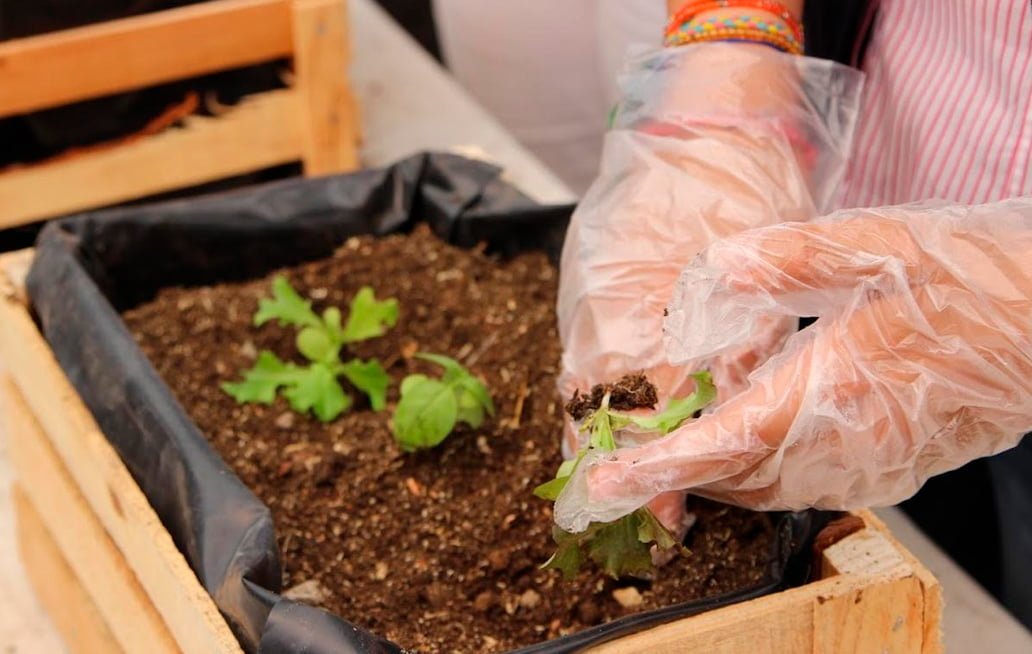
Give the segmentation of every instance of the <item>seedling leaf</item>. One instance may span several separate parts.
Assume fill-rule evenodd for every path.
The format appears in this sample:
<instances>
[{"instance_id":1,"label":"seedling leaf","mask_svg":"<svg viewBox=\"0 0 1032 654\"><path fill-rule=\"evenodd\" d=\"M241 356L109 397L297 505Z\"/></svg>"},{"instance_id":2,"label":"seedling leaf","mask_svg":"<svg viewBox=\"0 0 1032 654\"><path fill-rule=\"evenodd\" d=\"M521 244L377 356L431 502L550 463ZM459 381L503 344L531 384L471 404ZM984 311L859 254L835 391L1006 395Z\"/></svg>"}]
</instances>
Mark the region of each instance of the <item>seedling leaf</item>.
<instances>
[{"instance_id":1,"label":"seedling leaf","mask_svg":"<svg viewBox=\"0 0 1032 654\"><path fill-rule=\"evenodd\" d=\"M355 342L381 336L391 327L395 326L399 314L398 303L396 299L392 298L380 301L376 300L372 287L365 286L360 289L353 299L351 303L347 322L341 333L343 343Z\"/></svg>"},{"instance_id":2,"label":"seedling leaf","mask_svg":"<svg viewBox=\"0 0 1032 654\"><path fill-rule=\"evenodd\" d=\"M391 380L381 364L375 360L363 361L355 359L339 366L339 370L348 380L351 384L368 396L372 409L376 411L382 410L386 404L386 392Z\"/></svg>"},{"instance_id":3,"label":"seedling leaf","mask_svg":"<svg viewBox=\"0 0 1032 654\"><path fill-rule=\"evenodd\" d=\"M243 380L238 382L225 382L220 387L239 403L251 402L270 404L274 401L277 389L292 382L295 378L297 369L293 364L288 364L280 361L276 355L269 351L261 351L258 357L255 366L250 370L246 372Z\"/></svg>"},{"instance_id":4,"label":"seedling leaf","mask_svg":"<svg viewBox=\"0 0 1032 654\"><path fill-rule=\"evenodd\" d=\"M339 357L339 346L335 346L327 332L323 329L312 327L306 327L298 333L296 340L297 349L310 361L317 362L331 363Z\"/></svg>"},{"instance_id":5,"label":"seedling leaf","mask_svg":"<svg viewBox=\"0 0 1032 654\"><path fill-rule=\"evenodd\" d=\"M402 386L402 395L393 417L393 431L395 438L404 450L409 451L437 446L450 433L456 423L458 411L458 402L451 386L440 381L423 376L419 379L406 378Z\"/></svg>"},{"instance_id":6,"label":"seedling leaf","mask_svg":"<svg viewBox=\"0 0 1032 654\"><path fill-rule=\"evenodd\" d=\"M352 398L346 394L336 378L343 374L354 386L367 395L374 410L380 410L386 405L386 391L390 381L383 367L376 360L363 361L356 359L342 364L339 353L345 343L381 335L398 320L397 300L377 301L371 288L363 287L353 299L347 327L341 327L341 311L333 306L325 309L321 317L312 312L311 303L300 296L283 275L277 275L272 282L272 297L261 299L253 321L256 327L276 318L281 326L292 325L300 328L295 341L297 349L310 363L306 367L283 362L270 352L262 352L252 370L246 372L242 381L222 384L222 388L238 402L256 402L271 403L280 388L293 409L303 413L311 410L321 421L331 421L352 404Z\"/></svg>"},{"instance_id":7,"label":"seedling leaf","mask_svg":"<svg viewBox=\"0 0 1032 654\"><path fill-rule=\"evenodd\" d=\"M280 326L292 325L317 327L321 325L321 321L311 308L311 303L300 296L293 288L285 276L277 275L273 281L272 287L273 297L261 299L256 313L253 320L255 326L259 326L272 319L278 319Z\"/></svg>"},{"instance_id":8,"label":"seedling leaf","mask_svg":"<svg viewBox=\"0 0 1032 654\"><path fill-rule=\"evenodd\" d=\"M653 569L651 551L653 546L666 550L673 548L686 551L648 508L641 508L626 516L608 523L591 523L584 532L574 534L553 527L553 536L558 550L542 567L560 569L566 579L574 578L586 557L612 577L648 575ZM566 461L560 466L555 478L535 488L534 495L554 502L564 490L569 480L589 450L608 452L618 449L614 433L633 424L642 430L667 434L715 399L716 390L707 371L695 374L696 390L691 396L671 400L664 411L652 416L642 417L616 413L610 410L608 394L603 397L599 407L582 421L581 430L589 432L588 445L582 448L575 459Z\"/></svg>"},{"instance_id":9,"label":"seedling leaf","mask_svg":"<svg viewBox=\"0 0 1032 654\"><path fill-rule=\"evenodd\" d=\"M393 421L395 438L405 450L437 446L453 429L458 421L464 422L475 428L482 424L485 414L494 415L494 404L485 385L454 359L443 355L417 352L416 357L439 365L444 369L440 379L436 380L420 374L410 375L404 379L401 385L401 397ZM426 388L433 389L434 393L451 397L448 401L436 396L433 403L428 401L430 391Z\"/></svg>"},{"instance_id":10,"label":"seedling leaf","mask_svg":"<svg viewBox=\"0 0 1032 654\"><path fill-rule=\"evenodd\" d=\"M318 419L324 422L330 422L351 405L351 399L346 394L329 367L321 363L315 363L306 368L298 368L296 380L285 389L284 395L294 410L303 413L312 410Z\"/></svg>"},{"instance_id":11,"label":"seedling leaf","mask_svg":"<svg viewBox=\"0 0 1032 654\"><path fill-rule=\"evenodd\" d=\"M625 417L642 430L666 434L675 429L715 399L716 395L716 388L708 371L703 371L692 375L696 382L696 391L683 398L675 398L670 400L663 411L649 416L620 416Z\"/></svg>"}]
</instances>

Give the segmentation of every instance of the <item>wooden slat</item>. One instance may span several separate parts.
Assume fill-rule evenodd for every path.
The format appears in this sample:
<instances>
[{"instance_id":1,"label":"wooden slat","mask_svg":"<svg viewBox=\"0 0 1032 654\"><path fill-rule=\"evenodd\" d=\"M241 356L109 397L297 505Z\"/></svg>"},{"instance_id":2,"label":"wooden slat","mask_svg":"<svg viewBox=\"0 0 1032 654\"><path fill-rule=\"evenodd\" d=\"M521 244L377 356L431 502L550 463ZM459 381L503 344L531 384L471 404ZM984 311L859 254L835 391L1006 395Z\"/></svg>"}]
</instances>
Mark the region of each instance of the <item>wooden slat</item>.
<instances>
[{"instance_id":1,"label":"wooden slat","mask_svg":"<svg viewBox=\"0 0 1032 654\"><path fill-rule=\"evenodd\" d=\"M40 515L19 487L15 486L12 490L19 553L30 582L39 600L53 621L69 652L73 654L121 654L125 651L114 637L93 601L67 562L45 526Z\"/></svg>"},{"instance_id":2,"label":"wooden slat","mask_svg":"<svg viewBox=\"0 0 1032 654\"><path fill-rule=\"evenodd\" d=\"M636 652L663 654L694 652L737 654L807 654L831 652L846 654L926 654L939 651L926 646L926 589L898 545L876 524L849 536L824 552L822 569L828 578L780 593L677 621L617 640L592 650L593 654L630 654Z\"/></svg>"},{"instance_id":3,"label":"wooden slat","mask_svg":"<svg viewBox=\"0 0 1032 654\"><path fill-rule=\"evenodd\" d=\"M148 651L157 654L179 654L178 646L118 549L96 518L32 415L10 377L5 374L0 380L0 403L10 440L10 456L19 483L32 502L65 559L79 578L104 583L90 583L87 591L111 632L125 651L136 651L145 642Z\"/></svg>"},{"instance_id":4,"label":"wooden slat","mask_svg":"<svg viewBox=\"0 0 1032 654\"><path fill-rule=\"evenodd\" d=\"M0 173L0 229L62 214L98 207L244 173L300 159L301 151L296 91L279 90L249 97L225 114L217 118L190 116L182 128L175 128L121 146Z\"/></svg>"},{"instance_id":5,"label":"wooden slat","mask_svg":"<svg viewBox=\"0 0 1032 654\"><path fill-rule=\"evenodd\" d=\"M240 647L210 597L201 585L122 462L70 385L23 305L10 295L0 296L0 355L28 408L49 441L91 510L124 557L183 652L240 653ZM0 256L0 272L6 267ZM148 649L156 645L147 642Z\"/></svg>"},{"instance_id":6,"label":"wooden slat","mask_svg":"<svg viewBox=\"0 0 1032 654\"><path fill-rule=\"evenodd\" d=\"M301 122L302 154L305 174L311 176L348 171L358 167L356 104L350 90L347 77L347 64L349 57L349 36L345 0L295 0L293 12L293 26L295 54L295 82L299 92L299 117Z\"/></svg>"},{"instance_id":7,"label":"wooden slat","mask_svg":"<svg viewBox=\"0 0 1032 654\"><path fill-rule=\"evenodd\" d=\"M219 0L4 42L0 42L0 117L22 113L219 70L253 64L289 55L292 47L290 0Z\"/></svg>"},{"instance_id":8,"label":"wooden slat","mask_svg":"<svg viewBox=\"0 0 1032 654\"><path fill-rule=\"evenodd\" d=\"M879 531L895 548L903 557L921 584L924 596L924 610L923 621L925 629L921 654L942 654L944 647L942 627L943 615L943 594L940 582L913 554L896 539L886 525L872 511L862 511L858 513L870 527Z\"/></svg>"}]
</instances>

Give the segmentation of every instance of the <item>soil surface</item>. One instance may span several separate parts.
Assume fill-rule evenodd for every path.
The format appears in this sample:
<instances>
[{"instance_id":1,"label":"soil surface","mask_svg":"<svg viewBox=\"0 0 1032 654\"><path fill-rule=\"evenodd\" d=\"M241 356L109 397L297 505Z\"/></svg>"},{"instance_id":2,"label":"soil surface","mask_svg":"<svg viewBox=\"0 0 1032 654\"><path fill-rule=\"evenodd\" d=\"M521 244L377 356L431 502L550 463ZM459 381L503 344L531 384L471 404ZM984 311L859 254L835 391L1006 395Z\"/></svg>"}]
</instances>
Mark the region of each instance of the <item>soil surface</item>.
<instances>
[{"instance_id":1,"label":"soil surface","mask_svg":"<svg viewBox=\"0 0 1032 654\"><path fill-rule=\"evenodd\" d=\"M560 462L563 405L555 390L560 357L555 314L557 271L542 254L527 254L502 263L482 252L453 248L421 229L410 235L351 239L330 258L282 271L319 312L328 305L344 308L362 285L372 285L378 297L397 297L401 308L400 321L386 336L351 346L350 355L379 358L394 379L387 412L373 413L356 392L354 408L329 425L292 412L281 398L272 405L238 405L218 388L221 381L238 379L262 348L302 364L294 344L295 330L270 323L256 329L250 323L259 299L268 295L273 274L250 282L162 291L154 300L126 312L124 318L143 349L218 452L274 513L284 569L284 589L419 652L500 652L566 634L631 613L714 595L753 584L763 577L774 537L769 517L696 499L688 500L698 519L685 541L692 553L665 565L655 581L614 581L591 569L566 583L557 571L538 568L553 553L551 504L533 497L532 488L552 477ZM478 430L462 425L437 450L405 455L392 439L388 423L400 379L411 372L437 373L433 365L411 357L417 350L452 355L483 379L493 394L498 413Z\"/></svg>"}]
</instances>

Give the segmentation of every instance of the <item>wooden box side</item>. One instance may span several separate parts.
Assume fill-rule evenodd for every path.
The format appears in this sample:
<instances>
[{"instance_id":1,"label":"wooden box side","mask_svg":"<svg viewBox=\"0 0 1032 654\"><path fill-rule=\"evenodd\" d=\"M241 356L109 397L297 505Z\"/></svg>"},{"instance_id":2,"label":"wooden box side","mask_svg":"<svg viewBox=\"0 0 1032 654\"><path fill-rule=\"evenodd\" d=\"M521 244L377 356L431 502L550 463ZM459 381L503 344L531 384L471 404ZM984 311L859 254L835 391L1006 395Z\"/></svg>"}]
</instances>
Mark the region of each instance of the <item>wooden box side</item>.
<instances>
[{"instance_id":1,"label":"wooden box side","mask_svg":"<svg viewBox=\"0 0 1032 654\"><path fill-rule=\"evenodd\" d=\"M284 57L294 57L294 80L290 88L251 95L219 117L189 116L181 125L150 135L0 172L0 229L231 177L299 160L308 176L350 171L358 168L358 110L348 81L349 39L346 0L220 0L165 11L0 43L0 117L189 76Z\"/></svg>"},{"instance_id":2,"label":"wooden box side","mask_svg":"<svg viewBox=\"0 0 1032 654\"><path fill-rule=\"evenodd\" d=\"M44 608L54 622L68 650L74 654L122 654L126 651L112 633L89 593L67 561L43 521L41 516L18 485L12 488L18 550L30 582Z\"/></svg>"},{"instance_id":3,"label":"wooden box side","mask_svg":"<svg viewBox=\"0 0 1032 654\"><path fill-rule=\"evenodd\" d=\"M218 0L12 40L0 43L0 86L5 90L0 96L0 118L226 69L258 63L290 55L292 47L290 20L291 0Z\"/></svg>"},{"instance_id":4,"label":"wooden box side","mask_svg":"<svg viewBox=\"0 0 1032 654\"><path fill-rule=\"evenodd\" d=\"M83 566L75 572L101 595L112 580L122 580L124 588L132 588L134 579L152 603L172 638L162 647L161 629L146 617L147 608L133 592L112 593L112 601L131 601L137 614L132 625L107 624L122 643L134 643L130 651L140 651L141 642L158 651L217 652L238 654L241 650L235 637L128 471L64 375L31 318L24 300L24 276L32 255L23 252L0 256L0 358L12 380L4 395L11 428L19 431L11 446L17 475L25 475L39 483L22 485L70 564ZM104 575L97 575L93 566L107 566ZM118 562L124 556L125 570L118 571ZM111 610L109 606L97 603L99 611Z\"/></svg>"}]
</instances>

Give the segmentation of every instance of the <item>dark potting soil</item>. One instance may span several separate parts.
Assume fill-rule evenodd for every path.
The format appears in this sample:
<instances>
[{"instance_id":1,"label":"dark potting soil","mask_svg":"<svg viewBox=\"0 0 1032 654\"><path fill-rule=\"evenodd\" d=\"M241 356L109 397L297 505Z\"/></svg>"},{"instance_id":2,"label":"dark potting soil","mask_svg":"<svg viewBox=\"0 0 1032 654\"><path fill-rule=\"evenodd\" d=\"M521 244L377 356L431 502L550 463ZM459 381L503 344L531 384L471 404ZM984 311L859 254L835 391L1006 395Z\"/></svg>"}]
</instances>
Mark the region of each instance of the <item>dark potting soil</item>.
<instances>
[{"instance_id":1,"label":"dark potting soil","mask_svg":"<svg viewBox=\"0 0 1032 654\"><path fill-rule=\"evenodd\" d=\"M641 372L626 375L615 382L594 385L587 393L581 393L579 389L575 390L573 397L565 404L565 409L575 420L581 420L600 407L606 394L610 394L609 407L619 411L623 411L644 408L654 408L658 400L656 388Z\"/></svg>"},{"instance_id":2,"label":"dark potting soil","mask_svg":"<svg viewBox=\"0 0 1032 654\"><path fill-rule=\"evenodd\" d=\"M273 511L283 560L284 588L361 626L420 652L498 652L548 639L625 615L742 588L763 578L774 536L769 517L697 499L688 500L698 519L685 541L692 552L665 565L655 581L613 581L592 568L566 583L557 571L538 569L553 551L551 504L531 496L532 488L552 477L559 464L564 405L555 390L560 357L554 310L558 273L543 254L526 254L503 263L479 250L455 249L420 228L413 235L351 239L331 257L282 271L319 312L326 306L346 307L361 285L372 285L378 297L397 297L402 311L397 325L384 337L353 345L351 355L379 358L394 380L387 412L372 412L356 392L354 408L329 424L293 413L281 398L271 405L238 405L218 387L221 381L238 379L262 348L299 363L294 330L270 323L256 329L250 323L259 299L268 295L272 276L247 282L162 291L155 299L124 313L129 328L185 408L224 459ZM388 422L400 379L409 372L438 373L432 365L411 357L417 350L450 354L484 379L494 397L498 413L478 430L462 425L438 449L405 455L392 439Z\"/></svg>"}]
</instances>

